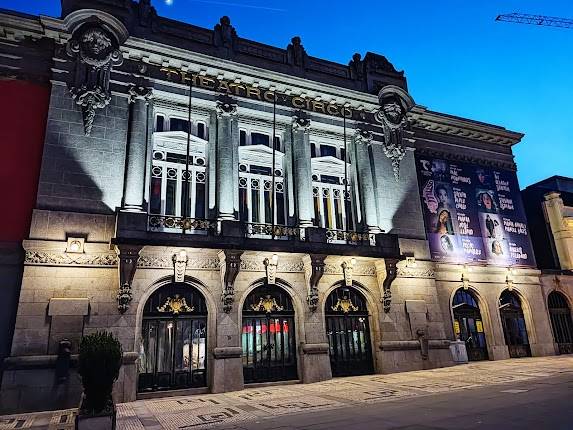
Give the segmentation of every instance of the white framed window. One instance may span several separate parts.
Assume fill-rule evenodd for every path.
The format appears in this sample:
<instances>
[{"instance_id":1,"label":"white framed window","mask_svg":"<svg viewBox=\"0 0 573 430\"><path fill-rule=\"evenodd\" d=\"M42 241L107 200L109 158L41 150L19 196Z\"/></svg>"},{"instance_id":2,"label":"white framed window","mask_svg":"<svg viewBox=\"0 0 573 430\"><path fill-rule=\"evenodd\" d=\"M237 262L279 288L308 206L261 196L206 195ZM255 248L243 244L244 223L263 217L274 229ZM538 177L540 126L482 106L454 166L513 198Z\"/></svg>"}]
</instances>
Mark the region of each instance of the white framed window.
<instances>
[{"instance_id":1,"label":"white framed window","mask_svg":"<svg viewBox=\"0 0 573 430\"><path fill-rule=\"evenodd\" d=\"M265 146L271 148L272 133L266 131L262 131L258 129L250 129L240 128L240 140L239 145L242 146L260 145ZM279 136L275 135L274 140L274 147L276 151L282 151L281 140Z\"/></svg>"},{"instance_id":2,"label":"white framed window","mask_svg":"<svg viewBox=\"0 0 573 430\"><path fill-rule=\"evenodd\" d=\"M189 130L189 120L181 113L171 114L159 113L155 117L155 132L174 132L179 131L187 133ZM208 127L206 121L192 119L191 124L191 133L192 135L204 140L208 140Z\"/></svg>"},{"instance_id":3,"label":"white framed window","mask_svg":"<svg viewBox=\"0 0 573 430\"><path fill-rule=\"evenodd\" d=\"M200 219L205 219L207 215L207 169L206 142L192 135L187 165L187 133L180 132L165 132L154 136L150 182L150 196L149 211L150 215L160 215L168 217ZM166 226L163 231L170 231Z\"/></svg>"}]
</instances>

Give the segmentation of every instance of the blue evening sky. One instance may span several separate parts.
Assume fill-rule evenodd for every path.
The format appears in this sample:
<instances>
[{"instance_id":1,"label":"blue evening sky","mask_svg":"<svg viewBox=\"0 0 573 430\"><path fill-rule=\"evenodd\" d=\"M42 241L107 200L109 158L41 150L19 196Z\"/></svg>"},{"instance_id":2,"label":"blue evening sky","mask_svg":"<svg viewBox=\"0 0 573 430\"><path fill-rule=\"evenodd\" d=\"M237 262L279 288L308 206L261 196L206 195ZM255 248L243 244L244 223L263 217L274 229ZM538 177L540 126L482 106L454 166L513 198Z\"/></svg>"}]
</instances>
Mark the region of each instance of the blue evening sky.
<instances>
[{"instance_id":1,"label":"blue evening sky","mask_svg":"<svg viewBox=\"0 0 573 430\"><path fill-rule=\"evenodd\" d=\"M433 0L394 1L338 0L152 0L159 14L211 29L222 15L228 15L240 36L285 48L292 36L299 35L309 55L347 64L354 52L376 52L384 55L400 70L405 70L410 92L418 104L434 110L503 126L526 134L524 140L514 148L521 187L554 175L573 176L573 29L565 29L494 22L498 13L518 12L573 18L573 0ZM0 0L0 7L36 14L60 16L60 0Z\"/></svg>"}]
</instances>

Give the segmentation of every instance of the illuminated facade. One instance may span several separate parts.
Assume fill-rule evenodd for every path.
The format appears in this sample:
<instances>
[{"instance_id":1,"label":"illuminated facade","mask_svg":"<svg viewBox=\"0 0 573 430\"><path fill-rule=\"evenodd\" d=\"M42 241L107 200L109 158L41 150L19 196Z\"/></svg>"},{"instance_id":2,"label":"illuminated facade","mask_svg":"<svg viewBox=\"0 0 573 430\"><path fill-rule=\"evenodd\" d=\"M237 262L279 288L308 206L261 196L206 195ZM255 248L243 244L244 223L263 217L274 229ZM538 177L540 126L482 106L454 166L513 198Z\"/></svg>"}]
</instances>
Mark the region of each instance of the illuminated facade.
<instances>
[{"instance_id":1,"label":"illuminated facade","mask_svg":"<svg viewBox=\"0 0 573 430\"><path fill-rule=\"evenodd\" d=\"M81 389L76 379L62 374L53 381L61 340L70 339L73 355L83 334L105 329L117 334L124 348L124 363L115 393L117 401L128 401L169 390L222 392L241 389L248 383L296 380L306 383L347 375L383 373L454 365L456 348L466 345L471 359L501 359L513 356L555 354L550 325L521 210L511 147L523 136L503 128L434 112L416 104L408 92L404 75L378 54L355 55L347 66L309 56L296 36L285 50L240 38L226 16L211 30L158 17L147 0L62 0L62 19L2 14L6 27L3 69L26 80L28 64L13 58L24 46L33 53L48 46L53 54L46 78L52 85L37 199L25 248L24 271L11 354L4 362L1 403L6 411L75 406Z\"/></svg>"}]
</instances>

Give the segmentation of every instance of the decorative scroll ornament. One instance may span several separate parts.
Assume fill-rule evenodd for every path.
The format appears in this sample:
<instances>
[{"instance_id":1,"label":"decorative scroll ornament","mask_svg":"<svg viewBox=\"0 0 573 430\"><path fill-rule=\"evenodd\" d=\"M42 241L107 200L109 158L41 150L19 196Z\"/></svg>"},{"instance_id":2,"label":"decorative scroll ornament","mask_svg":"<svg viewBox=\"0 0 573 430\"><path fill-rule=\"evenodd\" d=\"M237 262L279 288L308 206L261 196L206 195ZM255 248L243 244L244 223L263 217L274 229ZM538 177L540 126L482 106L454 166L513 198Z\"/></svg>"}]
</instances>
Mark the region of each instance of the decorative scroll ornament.
<instances>
[{"instance_id":1,"label":"decorative scroll ornament","mask_svg":"<svg viewBox=\"0 0 573 430\"><path fill-rule=\"evenodd\" d=\"M376 115L376 119L382 124L384 133L383 152L391 160L393 171L396 181L399 181L399 176L400 164L406 153L403 143L403 131L408 123L405 110L399 100L394 97L386 100Z\"/></svg>"},{"instance_id":2,"label":"decorative scroll ornament","mask_svg":"<svg viewBox=\"0 0 573 430\"><path fill-rule=\"evenodd\" d=\"M184 282L186 268L188 262L188 258L187 254L185 250L182 250L178 253L173 255L172 259L174 267L174 282Z\"/></svg>"},{"instance_id":3,"label":"decorative scroll ornament","mask_svg":"<svg viewBox=\"0 0 573 430\"><path fill-rule=\"evenodd\" d=\"M242 251L232 250L225 250L219 253L220 264L222 273L223 289L221 299L223 306L223 311L226 313L230 313L233 306L235 293L234 288L234 283L241 267L241 259Z\"/></svg>"},{"instance_id":4,"label":"decorative scroll ornament","mask_svg":"<svg viewBox=\"0 0 573 430\"><path fill-rule=\"evenodd\" d=\"M138 246L120 246L118 251L119 257L119 273L120 283L117 296L118 308L119 312L123 314L128 310L130 302L132 301L132 296L131 287L137 266L137 264L139 257L139 253L142 247Z\"/></svg>"},{"instance_id":5,"label":"decorative scroll ornament","mask_svg":"<svg viewBox=\"0 0 573 430\"><path fill-rule=\"evenodd\" d=\"M307 300L310 312L315 312L318 308L319 301L318 284L324 273L325 269L325 261L326 255L316 254L311 254L303 257L303 262L305 270L305 276L309 285Z\"/></svg>"},{"instance_id":6,"label":"decorative scroll ornament","mask_svg":"<svg viewBox=\"0 0 573 430\"><path fill-rule=\"evenodd\" d=\"M274 311L280 312L284 309L276 303L276 299L270 296L271 295L266 295L266 297L260 299L258 304L251 305L252 310L257 311L263 311L266 313L270 313Z\"/></svg>"},{"instance_id":7,"label":"decorative scroll ornament","mask_svg":"<svg viewBox=\"0 0 573 430\"><path fill-rule=\"evenodd\" d=\"M187 305L185 298L179 296L177 293L174 298L168 297L165 303L161 306L157 307L158 312L170 312L176 315L182 312L193 312L194 308Z\"/></svg>"},{"instance_id":8,"label":"decorative scroll ornament","mask_svg":"<svg viewBox=\"0 0 573 430\"><path fill-rule=\"evenodd\" d=\"M85 136L90 136L95 118L96 110L106 107L111 102L111 94L109 86L111 67L122 65L123 59L117 40L107 31L96 25L85 25L74 33L67 45L67 54L75 59L75 71L74 82L70 89L71 96L82 109Z\"/></svg>"},{"instance_id":9,"label":"decorative scroll ornament","mask_svg":"<svg viewBox=\"0 0 573 430\"><path fill-rule=\"evenodd\" d=\"M341 311L346 314L350 312L351 311L357 311L360 309L352 303L351 299L346 296L345 295L342 299L338 299L338 300L335 306L332 306L332 310L335 311Z\"/></svg>"}]
</instances>

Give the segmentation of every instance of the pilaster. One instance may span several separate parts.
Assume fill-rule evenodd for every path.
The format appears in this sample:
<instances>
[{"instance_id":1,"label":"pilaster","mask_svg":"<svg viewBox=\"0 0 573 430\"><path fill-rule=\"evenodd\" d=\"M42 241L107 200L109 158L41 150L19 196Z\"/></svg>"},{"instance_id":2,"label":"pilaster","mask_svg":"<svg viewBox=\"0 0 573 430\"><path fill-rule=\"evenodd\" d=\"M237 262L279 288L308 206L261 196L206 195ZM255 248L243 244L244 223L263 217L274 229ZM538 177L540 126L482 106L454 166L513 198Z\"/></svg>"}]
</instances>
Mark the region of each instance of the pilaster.
<instances>
[{"instance_id":1,"label":"pilaster","mask_svg":"<svg viewBox=\"0 0 573 430\"><path fill-rule=\"evenodd\" d=\"M299 227L308 227L312 226L313 211L312 200L312 181L311 160L310 143L309 139L310 129L310 120L302 117L294 116L292 125L293 145L293 166L295 183L298 223Z\"/></svg>"},{"instance_id":2,"label":"pilaster","mask_svg":"<svg viewBox=\"0 0 573 430\"><path fill-rule=\"evenodd\" d=\"M216 169L216 188L217 210L217 218L220 220L235 220L234 209L235 198L234 195L237 190L234 186L234 177L233 172L238 169L234 162L234 155L235 147L238 146L238 141L233 142L233 125L238 124L233 120L236 115L237 106L229 100L221 101L220 99L217 103L217 128Z\"/></svg>"},{"instance_id":3,"label":"pilaster","mask_svg":"<svg viewBox=\"0 0 573 430\"><path fill-rule=\"evenodd\" d=\"M380 229L378 224L377 209L375 194L373 175L370 159L369 150L369 146L372 140L372 133L364 130L357 129L354 138L354 143L356 154L356 160L359 186L360 202L365 223L369 233L380 233Z\"/></svg>"}]
</instances>

